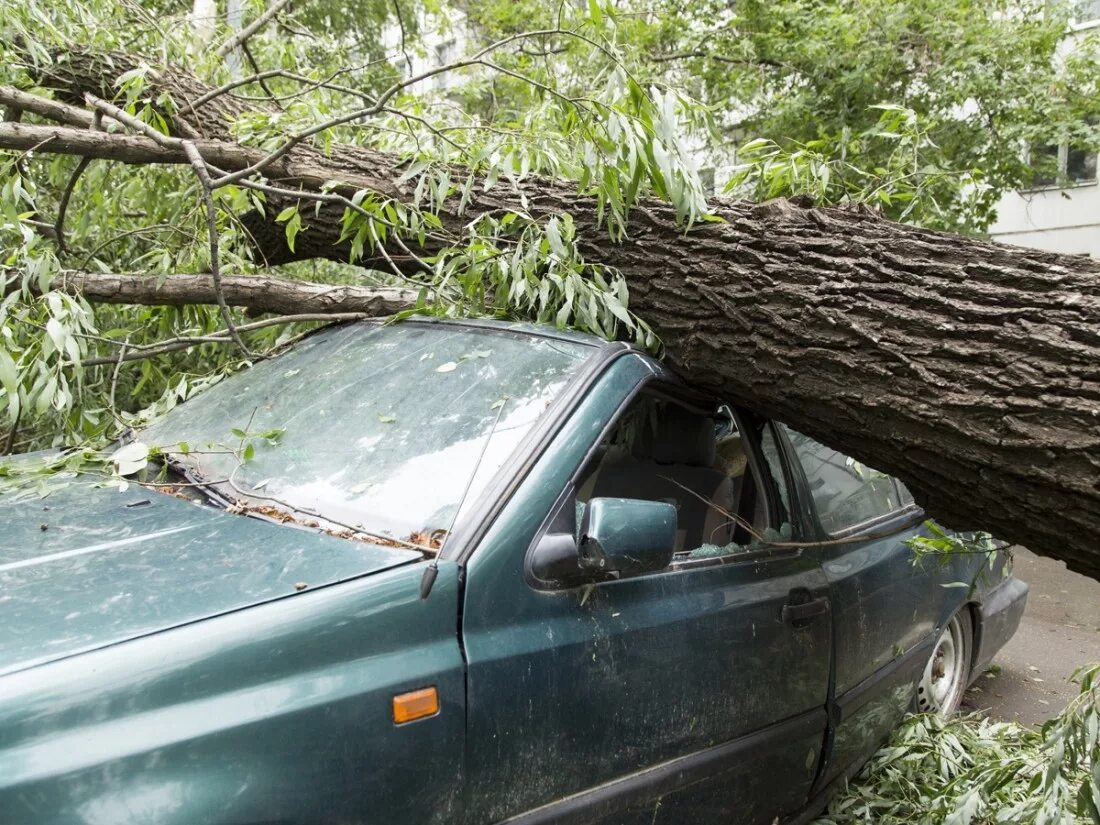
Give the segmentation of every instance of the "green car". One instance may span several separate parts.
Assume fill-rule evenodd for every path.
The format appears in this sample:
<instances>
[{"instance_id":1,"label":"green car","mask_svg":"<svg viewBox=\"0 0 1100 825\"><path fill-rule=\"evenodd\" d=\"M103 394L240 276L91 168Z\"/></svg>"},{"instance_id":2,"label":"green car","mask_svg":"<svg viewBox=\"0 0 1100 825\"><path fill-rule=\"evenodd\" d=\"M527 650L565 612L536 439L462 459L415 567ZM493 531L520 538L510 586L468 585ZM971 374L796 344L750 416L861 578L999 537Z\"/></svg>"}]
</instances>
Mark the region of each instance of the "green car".
<instances>
[{"instance_id":1,"label":"green car","mask_svg":"<svg viewBox=\"0 0 1100 825\"><path fill-rule=\"evenodd\" d=\"M9 493L0 500L0 823L6 825L178 825L499 823L772 823L810 820L912 707L948 712L1017 627L1028 592L1003 553L917 559L905 541L929 528L902 484L759 415L686 386L659 363L634 349L552 329L502 323L410 322L332 326L181 404L120 449L143 467L125 489L78 476L45 497Z\"/></svg>"}]
</instances>

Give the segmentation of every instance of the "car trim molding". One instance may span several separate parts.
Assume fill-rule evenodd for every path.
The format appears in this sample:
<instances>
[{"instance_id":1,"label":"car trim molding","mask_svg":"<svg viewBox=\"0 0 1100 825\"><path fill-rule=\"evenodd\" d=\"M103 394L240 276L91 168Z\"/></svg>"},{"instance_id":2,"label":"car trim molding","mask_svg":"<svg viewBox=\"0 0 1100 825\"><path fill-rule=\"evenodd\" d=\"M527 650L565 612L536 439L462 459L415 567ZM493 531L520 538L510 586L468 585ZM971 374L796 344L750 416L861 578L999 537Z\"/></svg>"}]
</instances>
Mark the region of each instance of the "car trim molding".
<instances>
[{"instance_id":1,"label":"car trim molding","mask_svg":"<svg viewBox=\"0 0 1100 825\"><path fill-rule=\"evenodd\" d=\"M825 729L826 715L824 708L816 708L736 739L649 767L501 821L497 825L579 825L606 817L647 800L657 798L721 772L723 768L770 741Z\"/></svg>"},{"instance_id":2,"label":"car trim molding","mask_svg":"<svg viewBox=\"0 0 1100 825\"><path fill-rule=\"evenodd\" d=\"M931 634L851 688L836 699L837 721L841 723L851 718L853 714L874 698L882 682L887 681L901 670L911 667L914 658L923 660L929 656L939 634L938 630Z\"/></svg>"},{"instance_id":3,"label":"car trim molding","mask_svg":"<svg viewBox=\"0 0 1100 825\"><path fill-rule=\"evenodd\" d=\"M532 430L526 435L499 473L497 479L482 492L469 512L456 527L453 539L445 545L440 557L452 559L463 565L467 561L505 504L515 492L572 413L611 364L623 356L640 353L628 345L620 343L603 346L590 358Z\"/></svg>"}]
</instances>

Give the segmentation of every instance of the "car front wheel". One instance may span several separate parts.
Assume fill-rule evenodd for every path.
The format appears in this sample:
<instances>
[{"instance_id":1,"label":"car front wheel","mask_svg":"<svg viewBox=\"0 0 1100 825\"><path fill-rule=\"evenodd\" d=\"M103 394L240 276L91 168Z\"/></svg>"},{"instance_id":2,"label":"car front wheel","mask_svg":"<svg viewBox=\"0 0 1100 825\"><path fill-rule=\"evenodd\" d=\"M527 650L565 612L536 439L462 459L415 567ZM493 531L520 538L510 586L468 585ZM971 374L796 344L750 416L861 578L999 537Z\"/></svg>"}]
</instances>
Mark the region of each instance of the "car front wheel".
<instances>
[{"instance_id":1,"label":"car front wheel","mask_svg":"<svg viewBox=\"0 0 1100 825\"><path fill-rule=\"evenodd\" d=\"M972 626L968 608L964 607L952 617L936 642L930 659L918 684L915 700L918 711L948 715L954 713L960 705L969 680L972 639Z\"/></svg>"}]
</instances>

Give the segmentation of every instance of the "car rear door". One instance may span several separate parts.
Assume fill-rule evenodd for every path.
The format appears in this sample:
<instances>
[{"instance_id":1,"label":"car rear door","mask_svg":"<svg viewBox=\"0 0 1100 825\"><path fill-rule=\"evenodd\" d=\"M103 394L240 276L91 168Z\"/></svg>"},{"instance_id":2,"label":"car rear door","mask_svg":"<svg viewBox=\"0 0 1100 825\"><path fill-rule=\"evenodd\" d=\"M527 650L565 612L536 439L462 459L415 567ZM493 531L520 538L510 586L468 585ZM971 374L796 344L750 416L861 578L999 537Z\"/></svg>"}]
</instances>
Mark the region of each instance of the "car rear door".
<instances>
[{"instance_id":1,"label":"car rear door","mask_svg":"<svg viewBox=\"0 0 1100 825\"><path fill-rule=\"evenodd\" d=\"M846 770L857 767L893 729L911 705L914 689L930 654L939 624L949 611L948 600L959 601L958 591L940 586L950 579L934 559L917 560L905 541L922 532L923 513L895 480L784 426L776 425L779 438L800 481L794 487L801 490L817 523L818 539L830 543L814 548L829 581L836 645L834 729L828 763L821 777L822 785Z\"/></svg>"},{"instance_id":2,"label":"car rear door","mask_svg":"<svg viewBox=\"0 0 1100 825\"><path fill-rule=\"evenodd\" d=\"M733 815L739 823L771 823L776 815L797 809L805 801L818 767L824 738L831 641L824 574L816 561L794 547L678 561L662 572L590 586L553 589L533 580L524 567L529 548L563 512L567 518L585 492L582 466L618 416L625 400L652 371L649 361L632 354L617 361L572 413L467 562L462 637L468 664L468 822L699 823ZM748 460L760 471L760 463L752 453Z\"/></svg>"}]
</instances>

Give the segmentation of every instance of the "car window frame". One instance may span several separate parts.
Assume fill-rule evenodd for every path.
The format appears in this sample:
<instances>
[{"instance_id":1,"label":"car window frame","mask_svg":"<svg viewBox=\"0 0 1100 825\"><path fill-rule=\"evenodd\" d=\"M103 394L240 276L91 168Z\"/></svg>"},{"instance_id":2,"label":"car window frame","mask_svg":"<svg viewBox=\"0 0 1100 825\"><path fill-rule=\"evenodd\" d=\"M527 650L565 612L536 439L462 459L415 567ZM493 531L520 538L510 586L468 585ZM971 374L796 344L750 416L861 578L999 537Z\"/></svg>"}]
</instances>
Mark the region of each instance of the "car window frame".
<instances>
[{"instance_id":1,"label":"car window frame","mask_svg":"<svg viewBox=\"0 0 1100 825\"><path fill-rule=\"evenodd\" d=\"M734 404L667 377L663 370L641 380L626 394L605 425L595 436L563 487L523 555L524 579L531 588L546 592L557 592L654 576L661 576L735 563L754 563L782 556L801 554L803 548L768 546L744 552L703 558L673 560L666 568L622 579L610 578L600 581L563 585L539 580L533 575L530 561L535 548L554 526L560 526L566 507L575 507L579 481L602 443L613 431L640 395L647 393L679 405L699 414L713 415L720 405L726 404L733 413L736 426L743 432L747 425L744 411ZM771 478L770 471L762 469L766 463L755 440L751 438L745 440L748 465L758 484L758 492L765 495L769 521L774 521L779 512L774 485L760 485L761 473L767 471L767 478ZM801 540L792 538L791 545Z\"/></svg>"},{"instance_id":2,"label":"car window frame","mask_svg":"<svg viewBox=\"0 0 1100 825\"><path fill-rule=\"evenodd\" d=\"M820 529L811 495L800 464L793 448L783 431L774 419L766 418L765 428L769 429L775 442L784 474L790 501L790 511L788 515L792 524L792 541L811 541L819 536ZM767 464L766 457L763 462Z\"/></svg>"},{"instance_id":3,"label":"car window frame","mask_svg":"<svg viewBox=\"0 0 1100 825\"><path fill-rule=\"evenodd\" d=\"M782 450L788 458L786 462L797 479L797 486L806 500L806 508L817 540L830 540L845 539L866 532L871 528L893 522L900 522L897 527L897 532L901 532L924 519L924 510L914 503L900 505L901 497L896 478L892 476L887 476L891 481L900 506L892 510L848 526L839 531L831 532L826 530L821 523L816 502L813 497L812 490L797 451L787 434L785 427L779 426L777 421L773 429L782 444ZM906 515L911 517L900 521Z\"/></svg>"},{"instance_id":4,"label":"car window frame","mask_svg":"<svg viewBox=\"0 0 1100 825\"><path fill-rule=\"evenodd\" d=\"M624 343L594 344L592 354L535 425L524 437L498 472L495 480L489 482L466 513L458 519L438 558L453 561L463 567L477 551L483 539L536 463L541 459L570 416L574 414L588 392L619 359L632 356L643 357L640 352ZM550 514L558 508L556 503Z\"/></svg>"}]
</instances>

